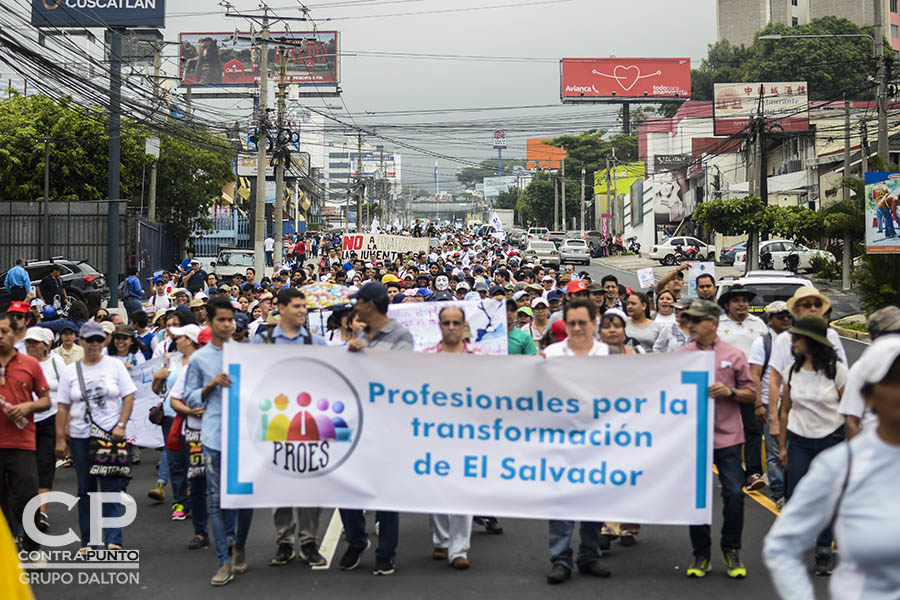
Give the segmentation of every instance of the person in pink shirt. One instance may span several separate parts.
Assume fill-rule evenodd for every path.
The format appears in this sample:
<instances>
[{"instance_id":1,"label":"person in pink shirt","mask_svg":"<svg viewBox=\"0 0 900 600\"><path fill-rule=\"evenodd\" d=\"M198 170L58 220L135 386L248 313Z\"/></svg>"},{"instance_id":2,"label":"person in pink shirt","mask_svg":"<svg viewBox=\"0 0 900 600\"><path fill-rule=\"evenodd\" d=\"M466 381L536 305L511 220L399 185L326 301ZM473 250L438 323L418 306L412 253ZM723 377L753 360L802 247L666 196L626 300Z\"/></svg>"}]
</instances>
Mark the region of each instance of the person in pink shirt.
<instances>
[{"instance_id":1,"label":"person in pink shirt","mask_svg":"<svg viewBox=\"0 0 900 600\"><path fill-rule=\"evenodd\" d=\"M711 351L715 353L715 381L709 385L708 394L715 402L713 448L713 461L717 468L722 489L723 509L723 523L721 535L721 547L728 577L743 578L747 573L740 556L744 509L744 496L741 488L746 479L742 464L741 450L744 439L740 408L740 404L756 402L756 388L746 357L741 350L722 341L716 334L721 311L717 303L697 298L684 313L688 321L688 332L693 341L678 351ZM693 560L685 573L690 577L703 577L711 568L711 529L709 525L690 526L690 536L693 548Z\"/></svg>"}]
</instances>

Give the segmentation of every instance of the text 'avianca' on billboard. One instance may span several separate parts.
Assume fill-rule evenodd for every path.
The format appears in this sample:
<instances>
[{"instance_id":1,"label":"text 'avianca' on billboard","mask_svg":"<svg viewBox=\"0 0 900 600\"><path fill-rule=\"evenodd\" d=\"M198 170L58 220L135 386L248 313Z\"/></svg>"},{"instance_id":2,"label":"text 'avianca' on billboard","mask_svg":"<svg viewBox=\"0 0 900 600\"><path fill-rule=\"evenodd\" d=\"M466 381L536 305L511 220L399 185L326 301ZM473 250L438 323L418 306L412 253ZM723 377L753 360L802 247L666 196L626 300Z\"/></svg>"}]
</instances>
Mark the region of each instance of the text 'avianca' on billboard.
<instances>
[{"instance_id":1,"label":"text 'avianca' on billboard","mask_svg":"<svg viewBox=\"0 0 900 600\"><path fill-rule=\"evenodd\" d=\"M691 94L691 70L689 58L565 58L560 61L561 87L561 100L624 98L674 98L689 99Z\"/></svg>"},{"instance_id":2,"label":"text 'avianca' on billboard","mask_svg":"<svg viewBox=\"0 0 900 600\"><path fill-rule=\"evenodd\" d=\"M258 82L260 75L260 55L259 38L252 40L249 33L181 33L180 38L181 86L253 86ZM273 77L279 77L280 59L276 43L281 43L284 49L287 82L293 84L320 85L331 85L339 83L339 58L338 35L337 31L319 31L315 32L271 32L268 50L268 62Z\"/></svg>"}]
</instances>

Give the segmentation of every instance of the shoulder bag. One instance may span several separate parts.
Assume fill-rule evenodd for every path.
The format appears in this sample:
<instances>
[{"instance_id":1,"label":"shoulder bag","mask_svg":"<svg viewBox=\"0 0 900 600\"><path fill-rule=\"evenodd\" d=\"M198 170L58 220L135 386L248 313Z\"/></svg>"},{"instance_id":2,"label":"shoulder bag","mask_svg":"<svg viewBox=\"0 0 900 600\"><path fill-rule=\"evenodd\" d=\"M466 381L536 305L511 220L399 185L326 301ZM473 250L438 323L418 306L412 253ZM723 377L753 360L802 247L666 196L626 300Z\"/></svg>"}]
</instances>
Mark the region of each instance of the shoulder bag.
<instances>
[{"instance_id":1,"label":"shoulder bag","mask_svg":"<svg viewBox=\"0 0 900 600\"><path fill-rule=\"evenodd\" d=\"M90 465L89 474L96 477L116 477L131 478L130 451L129 445L125 439L113 441L110 431L106 431L95 423L92 418L90 404L84 381L82 361L76 362L76 369L83 400L85 404L85 421L90 423L89 452Z\"/></svg>"}]
</instances>

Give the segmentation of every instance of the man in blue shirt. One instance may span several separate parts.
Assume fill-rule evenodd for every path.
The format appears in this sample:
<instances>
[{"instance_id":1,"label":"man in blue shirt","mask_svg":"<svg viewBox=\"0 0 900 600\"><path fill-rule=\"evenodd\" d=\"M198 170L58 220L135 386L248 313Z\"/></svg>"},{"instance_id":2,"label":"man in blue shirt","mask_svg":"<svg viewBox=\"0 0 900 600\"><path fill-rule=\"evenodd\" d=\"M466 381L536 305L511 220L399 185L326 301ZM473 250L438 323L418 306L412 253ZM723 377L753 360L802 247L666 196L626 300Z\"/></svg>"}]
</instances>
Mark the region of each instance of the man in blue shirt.
<instances>
[{"instance_id":1,"label":"man in blue shirt","mask_svg":"<svg viewBox=\"0 0 900 600\"><path fill-rule=\"evenodd\" d=\"M299 528L300 547L299 556L311 566L325 566L328 561L318 552L318 541L316 535L319 525L321 509L317 507L305 507L297 508L288 506L273 509L273 515L276 532L277 553L270 561L271 566L285 565L295 557L296 532ZM304 293L298 289L289 287L280 291L276 298L280 321L270 333L262 326L251 342L257 344L284 344L325 345L325 339L320 336L310 334L305 325L308 310Z\"/></svg>"},{"instance_id":2,"label":"man in blue shirt","mask_svg":"<svg viewBox=\"0 0 900 600\"><path fill-rule=\"evenodd\" d=\"M10 296L10 301L24 301L31 288L31 283L30 278L25 268L27 264L26 259L18 258L15 264L8 272L4 281L4 285Z\"/></svg>"},{"instance_id":3,"label":"man in blue shirt","mask_svg":"<svg viewBox=\"0 0 900 600\"><path fill-rule=\"evenodd\" d=\"M210 584L217 586L225 585L233 579L233 573L244 573L247 569L245 548L253 513L252 509L222 509L220 502L220 487L222 411L223 389L231 386L232 381L223 370L223 346L231 337L234 331L234 316L235 310L227 298L218 297L209 301L206 306L208 321L211 331L211 342L193 354L188 365L185 383L186 404L192 408L203 407L201 438L205 460L210 522L212 526L219 567ZM234 523L235 515L237 523L233 554L229 555L227 536L228 522Z\"/></svg>"},{"instance_id":4,"label":"man in blue shirt","mask_svg":"<svg viewBox=\"0 0 900 600\"><path fill-rule=\"evenodd\" d=\"M179 269L181 275L185 275L191 268L191 262L193 261L195 254L194 248L189 248L187 251L187 257L182 260L180 264Z\"/></svg>"},{"instance_id":5,"label":"man in blue shirt","mask_svg":"<svg viewBox=\"0 0 900 600\"><path fill-rule=\"evenodd\" d=\"M125 282L125 294L123 299L123 304L129 319L133 313L142 311L142 305L141 301L143 296L143 292L140 280L137 276L137 269L133 266L127 268L127 276Z\"/></svg>"}]
</instances>

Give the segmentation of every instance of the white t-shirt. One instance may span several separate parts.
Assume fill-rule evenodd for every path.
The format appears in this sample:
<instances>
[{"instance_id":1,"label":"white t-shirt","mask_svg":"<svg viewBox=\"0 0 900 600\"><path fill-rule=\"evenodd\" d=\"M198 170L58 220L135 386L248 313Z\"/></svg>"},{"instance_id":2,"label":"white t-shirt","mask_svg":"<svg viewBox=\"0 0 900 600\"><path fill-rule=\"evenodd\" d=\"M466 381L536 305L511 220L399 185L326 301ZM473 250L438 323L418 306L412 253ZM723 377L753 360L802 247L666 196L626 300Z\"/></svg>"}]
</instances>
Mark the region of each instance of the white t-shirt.
<instances>
[{"instance_id":1,"label":"white t-shirt","mask_svg":"<svg viewBox=\"0 0 900 600\"><path fill-rule=\"evenodd\" d=\"M845 386L848 374L848 368L838 361L835 380L830 380L820 371L812 371L802 368L798 371L789 373L790 383L791 408L788 417L787 430L802 437L818 439L826 437L844 424L844 417L838 413L839 400L839 390Z\"/></svg>"},{"instance_id":2,"label":"white t-shirt","mask_svg":"<svg viewBox=\"0 0 900 600\"><path fill-rule=\"evenodd\" d=\"M545 356L549 358L577 356L569 347L567 339L562 341L551 344L544 349ZM609 346L601 341L594 340L593 345L587 356L604 356L609 355Z\"/></svg>"},{"instance_id":3,"label":"white t-shirt","mask_svg":"<svg viewBox=\"0 0 900 600\"><path fill-rule=\"evenodd\" d=\"M748 315L744 320L740 322L732 320L727 314L723 314L720 318L717 333L718 337L723 341L739 349L744 353L745 357L749 355L754 340L767 330L767 326L760 318L753 315Z\"/></svg>"},{"instance_id":4,"label":"white t-shirt","mask_svg":"<svg viewBox=\"0 0 900 600\"><path fill-rule=\"evenodd\" d=\"M264 247L265 251L273 251L274 249L275 244L275 240L271 238L266 238L264 241Z\"/></svg>"},{"instance_id":5,"label":"white t-shirt","mask_svg":"<svg viewBox=\"0 0 900 600\"><path fill-rule=\"evenodd\" d=\"M860 367L861 361L857 361L850 369L845 387L838 410L841 415L850 416L854 416L861 419L860 430L873 429L877 426L879 421L878 417L870 408L866 406L863 398L861 394L861 390L863 383L860 373Z\"/></svg>"},{"instance_id":6,"label":"white t-shirt","mask_svg":"<svg viewBox=\"0 0 900 600\"><path fill-rule=\"evenodd\" d=\"M185 384L187 377L186 367L182 367L182 371L179 375L168 394L169 401L171 407L171 398L175 398L180 400L186 404L184 401L185 395ZM185 420L188 428L200 430L201 429L202 423L202 417L200 418L188 415Z\"/></svg>"},{"instance_id":7,"label":"white t-shirt","mask_svg":"<svg viewBox=\"0 0 900 600\"><path fill-rule=\"evenodd\" d=\"M748 357L748 363L752 365L757 365L761 366L766 364L765 357L765 335L770 335L772 340L770 346L770 364L774 343L774 339L776 335L774 331L770 330L763 334L758 336L752 343ZM761 395L762 403L766 405L769 403L768 392L771 371L770 365L766 365L765 369L761 375Z\"/></svg>"},{"instance_id":8,"label":"white t-shirt","mask_svg":"<svg viewBox=\"0 0 900 600\"><path fill-rule=\"evenodd\" d=\"M163 295L158 295L154 294L152 298L151 304L157 308L157 310L165 310L169 308L171 301L168 296L164 291Z\"/></svg>"},{"instance_id":9,"label":"white t-shirt","mask_svg":"<svg viewBox=\"0 0 900 600\"><path fill-rule=\"evenodd\" d=\"M120 361L108 356L103 356L98 363L89 366L82 364L85 388L90 402L91 417L98 426L108 431L112 430L119 421L122 408L122 397L136 393L136 387L124 364ZM72 363L62 372L57 395L58 403L71 405L70 412L71 418L69 434L72 438L84 439L89 437L90 422L87 418L84 400L76 369L77 363Z\"/></svg>"},{"instance_id":10,"label":"white t-shirt","mask_svg":"<svg viewBox=\"0 0 900 600\"><path fill-rule=\"evenodd\" d=\"M769 365L785 378L789 369L794 363L794 357L792 353L792 341L790 331L785 331L778 335L773 345ZM833 345L837 354L838 359L846 366L848 362L844 348L836 331L829 327L827 330L827 338Z\"/></svg>"},{"instance_id":11,"label":"white t-shirt","mask_svg":"<svg viewBox=\"0 0 900 600\"><path fill-rule=\"evenodd\" d=\"M56 415L57 411L57 394L60 378L63 372L67 367L63 358L59 355L54 353L50 353L47 359L40 363L43 372L48 385L50 389L51 407L46 410L34 413L34 421L37 423Z\"/></svg>"},{"instance_id":12,"label":"white t-shirt","mask_svg":"<svg viewBox=\"0 0 900 600\"><path fill-rule=\"evenodd\" d=\"M672 313L668 315L657 314L653 321L662 324L670 324L676 322L676 316Z\"/></svg>"}]
</instances>

